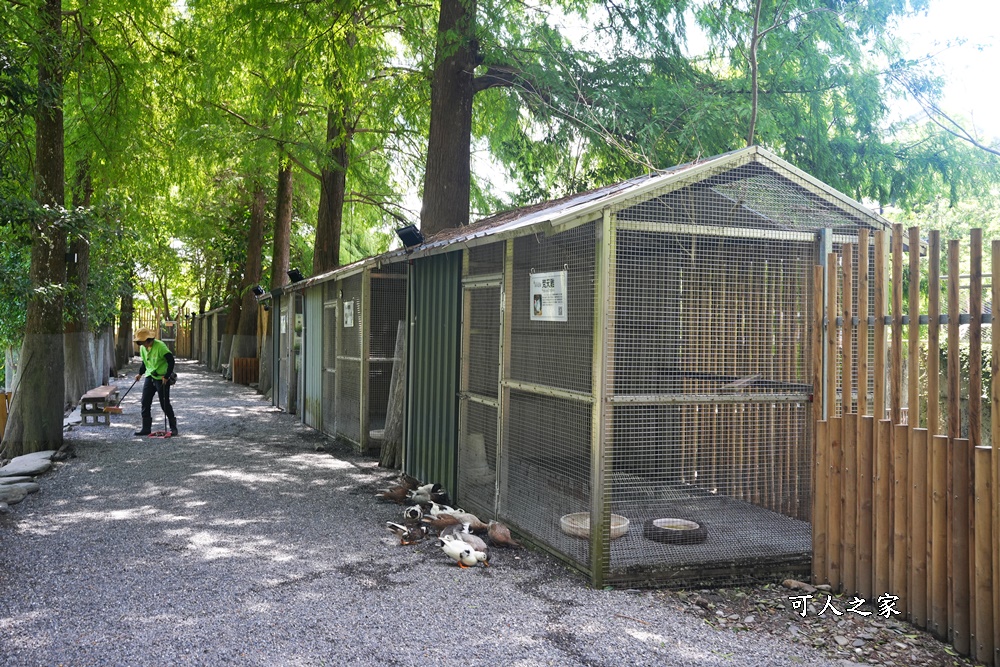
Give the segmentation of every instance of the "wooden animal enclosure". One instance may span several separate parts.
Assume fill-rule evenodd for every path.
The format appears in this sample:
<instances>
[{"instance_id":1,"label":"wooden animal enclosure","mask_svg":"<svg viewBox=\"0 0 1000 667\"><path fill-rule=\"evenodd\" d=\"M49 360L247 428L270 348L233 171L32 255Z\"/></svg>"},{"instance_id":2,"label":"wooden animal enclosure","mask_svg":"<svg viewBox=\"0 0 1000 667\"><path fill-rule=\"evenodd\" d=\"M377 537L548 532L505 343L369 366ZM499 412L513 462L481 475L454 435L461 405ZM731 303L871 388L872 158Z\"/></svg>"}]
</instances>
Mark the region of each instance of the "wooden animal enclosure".
<instances>
[{"instance_id":1,"label":"wooden animal enclosure","mask_svg":"<svg viewBox=\"0 0 1000 667\"><path fill-rule=\"evenodd\" d=\"M982 230L973 230L966 246L954 239L943 248L938 231L930 231L925 244L918 229L895 225L891 233L862 231L856 244L844 244L815 269L813 365L815 430L813 520L813 579L869 601L886 593L899 597L895 607L913 623L950 642L958 652L988 665L1000 665L1000 525L1000 454L1000 420L991 417L1000 409L1000 384L991 381L1000 371L1000 318L992 318L992 304L1000 301L1000 282L990 278L1000 274L1000 240L991 244L991 274L984 274ZM989 353L988 382L983 377L984 341ZM962 254L968 257L968 275L962 275ZM986 433L993 446L982 445Z\"/></svg>"}]
</instances>

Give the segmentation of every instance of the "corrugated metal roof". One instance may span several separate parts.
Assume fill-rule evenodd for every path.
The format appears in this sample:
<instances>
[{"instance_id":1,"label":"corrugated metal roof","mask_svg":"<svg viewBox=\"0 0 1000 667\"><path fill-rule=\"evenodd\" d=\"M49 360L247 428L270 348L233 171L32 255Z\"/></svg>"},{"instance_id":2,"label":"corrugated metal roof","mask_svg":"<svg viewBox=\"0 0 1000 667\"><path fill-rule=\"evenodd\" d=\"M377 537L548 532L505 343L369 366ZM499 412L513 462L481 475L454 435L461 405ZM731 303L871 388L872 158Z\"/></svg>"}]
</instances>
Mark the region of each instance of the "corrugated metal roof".
<instances>
[{"instance_id":1,"label":"corrugated metal roof","mask_svg":"<svg viewBox=\"0 0 1000 667\"><path fill-rule=\"evenodd\" d=\"M530 227L557 226L569 220L589 215L596 217L603 208L622 203L703 173L707 178L730 164L734 167L751 162L759 162L798 181L800 186L847 214L878 228L888 228L890 223L870 209L759 146L752 146L704 160L691 162L652 174L635 178L616 184L542 203L495 214L463 227L443 230L416 247L392 251L383 256L418 256L446 251L453 245L471 243L481 238L520 231L527 233Z\"/></svg>"}]
</instances>

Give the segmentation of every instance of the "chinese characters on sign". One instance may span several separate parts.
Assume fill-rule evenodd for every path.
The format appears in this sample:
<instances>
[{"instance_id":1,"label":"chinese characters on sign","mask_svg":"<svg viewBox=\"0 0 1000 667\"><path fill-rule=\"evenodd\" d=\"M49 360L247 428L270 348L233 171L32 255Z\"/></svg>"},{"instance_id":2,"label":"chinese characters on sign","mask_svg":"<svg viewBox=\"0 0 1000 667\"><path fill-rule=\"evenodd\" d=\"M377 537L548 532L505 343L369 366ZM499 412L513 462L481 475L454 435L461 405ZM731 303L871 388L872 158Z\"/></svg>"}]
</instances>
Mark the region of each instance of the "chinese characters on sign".
<instances>
[{"instance_id":1,"label":"chinese characters on sign","mask_svg":"<svg viewBox=\"0 0 1000 667\"><path fill-rule=\"evenodd\" d=\"M901 613L894 607L899 597L886 593L878 598L876 605L878 615L888 618ZM806 594L793 596L788 598L792 603L793 608L800 616L805 617L808 609L808 602L814 596ZM874 612L862 610L861 606L865 604L866 600L854 596L846 606L846 612L853 613L863 616L870 616ZM833 596L827 594L825 606L816 614L822 617L828 610L837 616L843 615L845 611L837 608L833 602Z\"/></svg>"},{"instance_id":2,"label":"chinese characters on sign","mask_svg":"<svg viewBox=\"0 0 1000 667\"><path fill-rule=\"evenodd\" d=\"M343 310L344 328L350 328L354 327L354 300L345 301L343 305Z\"/></svg>"},{"instance_id":3,"label":"chinese characters on sign","mask_svg":"<svg viewBox=\"0 0 1000 667\"><path fill-rule=\"evenodd\" d=\"M567 305L566 300L568 271L563 270L554 272L534 273L530 275L530 288L531 303L530 320L535 321L567 322Z\"/></svg>"}]
</instances>

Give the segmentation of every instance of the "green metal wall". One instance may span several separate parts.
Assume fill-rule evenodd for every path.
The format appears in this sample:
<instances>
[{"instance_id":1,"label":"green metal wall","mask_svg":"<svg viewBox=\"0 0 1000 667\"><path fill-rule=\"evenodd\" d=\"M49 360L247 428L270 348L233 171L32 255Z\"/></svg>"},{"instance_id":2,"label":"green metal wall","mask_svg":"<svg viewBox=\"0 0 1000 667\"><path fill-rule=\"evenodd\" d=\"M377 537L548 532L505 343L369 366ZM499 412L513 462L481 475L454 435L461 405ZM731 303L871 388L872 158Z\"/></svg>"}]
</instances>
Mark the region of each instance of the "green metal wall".
<instances>
[{"instance_id":1,"label":"green metal wall","mask_svg":"<svg viewBox=\"0 0 1000 667\"><path fill-rule=\"evenodd\" d=\"M322 375L323 367L323 284L317 284L305 290L303 347L304 345L303 367L302 418L304 423L319 430L323 429L322 419L323 391Z\"/></svg>"},{"instance_id":2,"label":"green metal wall","mask_svg":"<svg viewBox=\"0 0 1000 667\"><path fill-rule=\"evenodd\" d=\"M453 493L456 487L457 431L458 408L458 367L460 359L461 276L462 252L454 252L414 260L410 267L409 333L406 448L404 466L408 473L426 482L440 483Z\"/></svg>"}]
</instances>

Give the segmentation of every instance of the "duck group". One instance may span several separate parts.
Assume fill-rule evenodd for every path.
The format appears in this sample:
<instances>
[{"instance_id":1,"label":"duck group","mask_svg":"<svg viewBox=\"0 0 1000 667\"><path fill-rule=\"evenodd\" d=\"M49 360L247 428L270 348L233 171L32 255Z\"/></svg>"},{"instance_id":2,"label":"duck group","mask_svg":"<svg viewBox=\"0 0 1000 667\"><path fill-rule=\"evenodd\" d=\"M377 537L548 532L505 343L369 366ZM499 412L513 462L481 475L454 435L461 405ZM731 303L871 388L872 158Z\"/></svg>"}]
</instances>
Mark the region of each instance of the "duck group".
<instances>
[{"instance_id":1,"label":"duck group","mask_svg":"<svg viewBox=\"0 0 1000 667\"><path fill-rule=\"evenodd\" d=\"M375 493L377 498L404 506L401 522L386 521L386 529L398 537L401 546L415 544L433 535L443 554L452 560L461 568L470 568L481 564L485 567L489 566L490 548L520 548L521 546L511 535L510 529L501 522L493 521L483 522L475 514L451 506L449 496L440 484L432 483L425 484L404 473L394 485Z\"/></svg>"}]
</instances>

